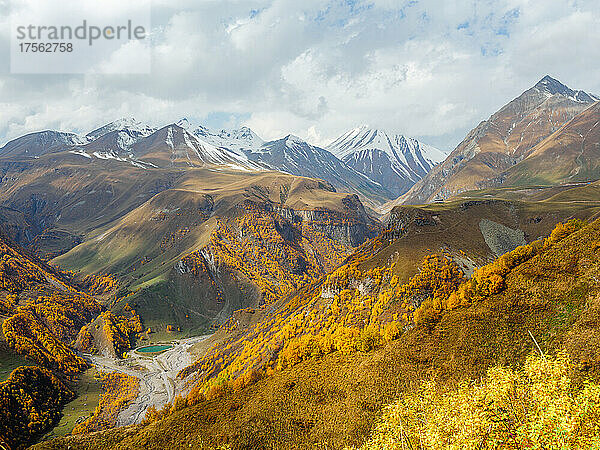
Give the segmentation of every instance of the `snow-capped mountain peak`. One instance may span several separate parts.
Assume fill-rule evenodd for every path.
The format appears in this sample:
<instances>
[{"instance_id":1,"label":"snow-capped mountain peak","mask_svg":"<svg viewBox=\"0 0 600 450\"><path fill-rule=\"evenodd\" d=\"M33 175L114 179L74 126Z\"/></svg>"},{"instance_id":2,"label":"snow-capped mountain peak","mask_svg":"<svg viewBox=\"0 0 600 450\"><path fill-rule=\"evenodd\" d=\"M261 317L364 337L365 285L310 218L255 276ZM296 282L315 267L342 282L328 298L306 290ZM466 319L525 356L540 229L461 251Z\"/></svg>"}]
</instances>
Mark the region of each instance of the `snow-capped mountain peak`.
<instances>
[{"instance_id":1,"label":"snow-capped mountain peak","mask_svg":"<svg viewBox=\"0 0 600 450\"><path fill-rule=\"evenodd\" d=\"M401 195L430 171L437 164L446 159L447 153L414 139L398 133L391 133L382 129L372 128L364 125L346 132L325 148L356 170L365 174L372 180L381 184L395 195Z\"/></svg>"},{"instance_id":2,"label":"snow-capped mountain peak","mask_svg":"<svg viewBox=\"0 0 600 450\"><path fill-rule=\"evenodd\" d=\"M252 151L257 149L264 144L264 141L250 129L245 127L239 129L214 131L203 127L198 127L192 132L199 138L208 142L217 147L227 148L236 151L241 152Z\"/></svg>"},{"instance_id":3,"label":"snow-capped mountain peak","mask_svg":"<svg viewBox=\"0 0 600 450\"><path fill-rule=\"evenodd\" d=\"M290 146L299 145L310 145L304 141L304 140L297 136L292 134L290 134L285 137L285 141L286 145Z\"/></svg>"},{"instance_id":4,"label":"snow-capped mountain peak","mask_svg":"<svg viewBox=\"0 0 600 450\"><path fill-rule=\"evenodd\" d=\"M52 131L33 133L11 142L0 150L0 155L38 158L47 153L69 152L70 157L82 157L81 161L111 161L103 164L124 163L147 169L180 166L200 167L211 166L216 170L231 168L242 170L277 170L296 175L310 176L326 180L339 189L357 193L370 192L380 199L390 199L403 192L445 156L443 152L405 136L363 126L350 130L325 149L310 144L292 133L278 140L265 142L247 126L231 129L214 130L195 124L186 117L157 130L132 118L124 118L106 124L83 136Z\"/></svg>"},{"instance_id":5,"label":"snow-capped mountain peak","mask_svg":"<svg viewBox=\"0 0 600 450\"><path fill-rule=\"evenodd\" d=\"M82 149L84 153L101 155L103 159L123 159L130 155L132 146L142 139L154 133L156 129L133 118L122 118L109 123L89 133L85 136L89 143Z\"/></svg>"},{"instance_id":6,"label":"snow-capped mountain peak","mask_svg":"<svg viewBox=\"0 0 600 450\"><path fill-rule=\"evenodd\" d=\"M89 140L87 137L72 133L49 130L45 130L24 135L8 142L0 150L0 156L16 156L21 155L36 158L46 154L67 150L78 146L87 144Z\"/></svg>"},{"instance_id":7,"label":"snow-capped mountain peak","mask_svg":"<svg viewBox=\"0 0 600 450\"><path fill-rule=\"evenodd\" d=\"M205 126L192 123L190 120L184 117L177 122L176 125L186 130L203 141L218 148L225 148L238 153L242 153L250 151L255 151L263 145L264 141L248 127L244 126L237 129L228 129L214 130Z\"/></svg>"},{"instance_id":8,"label":"snow-capped mountain peak","mask_svg":"<svg viewBox=\"0 0 600 450\"><path fill-rule=\"evenodd\" d=\"M158 130L154 133L139 141L132 147L132 157L139 161L145 162L147 161L158 167L166 167L175 165L196 167L205 165L224 166L240 170L262 170L260 166L248 160L247 155L228 148L218 147L203 139L191 132L190 128L186 129L181 126L181 120L176 124L170 124Z\"/></svg>"},{"instance_id":9,"label":"snow-capped mountain peak","mask_svg":"<svg viewBox=\"0 0 600 450\"><path fill-rule=\"evenodd\" d=\"M192 124L185 116L178 121L177 120L176 125L186 130L192 127Z\"/></svg>"},{"instance_id":10,"label":"snow-capped mountain peak","mask_svg":"<svg viewBox=\"0 0 600 450\"><path fill-rule=\"evenodd\" d=\"M129 117L130 118L123 118L116 120L88 133L86 136L89 140L95 140L109 133L117 131L118 132L124 132L128 134L132 137L144 137L153 133L156 129L133 118Z\"/></svg>"},{"instance_id":11,"label":"snow-capped mountain peak","mask_svg":"<svg viewBox=\"0 0 600 450\"><path fill-rule=\"evenodd\" d=\"M396 133L390 133L382 129L371 128L365 125L363 125L347 132L327 146L329 150L342 160L347 156L359 150L374 149L385 152L389 156L402 160L406 160L401 155L407 151L420 151L425 159L434 164L441 162L446 158L447 154L442 151L421 142L415 139Z\"/></svg>"},{"instance_id":12,"label":"snow-capped mountain peak","mask_svg":"<svg viewBox=\"0 0 600 450\"><path fill-rule=\"evenodd\" d=\"M288 135L282 138L264 143L261 147L246 153L250 161L269 169L276 170L294 175L310 177L325 180L341 192L350 192L361 194L368 192L376 198L390 198L387 192L378 184L374 182L362 173L356 171L340 160L327 150L310 144L295 135Z\"/></svg>"},{"instance_id":13,"label":"snow-capped mountain peak","mask_svg":"<svg viewBox=\"0 0 600 450\"><path fill-rule=\"evenodd\" d=\"M548 75L545 75L533 88L549 96L559 94L572 100L581 103L592 103L600 100L600 97L581 90L574 90Z\"/></svg>"}]
</instances>

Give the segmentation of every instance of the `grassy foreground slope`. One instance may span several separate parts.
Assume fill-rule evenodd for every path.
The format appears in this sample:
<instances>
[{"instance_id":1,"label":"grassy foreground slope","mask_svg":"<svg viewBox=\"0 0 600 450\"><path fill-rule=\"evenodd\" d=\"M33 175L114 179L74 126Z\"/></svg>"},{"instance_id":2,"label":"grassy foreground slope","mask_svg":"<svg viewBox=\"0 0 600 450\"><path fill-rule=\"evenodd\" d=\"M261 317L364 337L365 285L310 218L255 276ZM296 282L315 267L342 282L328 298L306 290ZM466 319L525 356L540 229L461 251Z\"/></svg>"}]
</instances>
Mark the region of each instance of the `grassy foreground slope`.
<instances>
[{"instance_id":1,"label":"grassy foreground slope","mask_svg":"<svg viewBox=\"0 0 600 450\"><path fill-rule=\"evenodd\" d=\"M571 377L574 368L567 354L562 353L553 358L542 354L528 357L523 367L496 366L489 369L485 378L470 384L465 383L457 389L448 390L431 382L424 383L416 392L403 395L393 404L385 408L383 419L378 423L371 439L360 448L364 450L385 450L402 448L435 449L457 448L464 449L495 449L518 450L526 448L596 449L600 444L600 384L592 382L576 383Z\"/></svg>"},{"instance_id":2,"label":"grassy foreground slope","mask_svg":"<svg viewBox=\"0 0 600 450\"><path fill-rule=\"evenodd\" d=\"M600 220L570 234L563 228L554 233L548 244L524 247L501 260L510 263L502 273L503 283L488 291L489 284L481 284L478 294L465 304L440 309L434 317L408 328L397 338L372 351L336 352L317 358L309 358L237 391L226 384L223 395L176 411L162 419L146 425L43 443L40 448L208 448L226 444L234 448L313 448L317 444L324 448L342 448L346 445L359 445L367 439L384 406L406 392L413 392L425 381L432 380L449 387L484 376L490 366L500 364L518 367L536 349L532 334L543 351L550 355L565 350L573 361L575 382L588 378L598 380L600 373L600 257ZM490 268L480 273L491 274Z\"/></svg>"}]
</instances>

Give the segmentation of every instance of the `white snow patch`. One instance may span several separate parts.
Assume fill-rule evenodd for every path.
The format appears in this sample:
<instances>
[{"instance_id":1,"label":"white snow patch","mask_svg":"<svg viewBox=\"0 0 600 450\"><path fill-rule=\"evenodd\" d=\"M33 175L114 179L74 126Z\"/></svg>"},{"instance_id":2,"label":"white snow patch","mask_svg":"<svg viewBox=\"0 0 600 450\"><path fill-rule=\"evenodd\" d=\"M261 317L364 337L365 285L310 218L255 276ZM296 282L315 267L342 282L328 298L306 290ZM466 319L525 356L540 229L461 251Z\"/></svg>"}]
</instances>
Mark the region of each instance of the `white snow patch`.
<instances>
[{"instance_id":1,"label":"white snow patch","mask_svg":"<svg viewBox=\"0 0 600 450\"><path fill-rule=\"evenodd\" d=\"M93 157L85 152L86 151L80 150L73 150L68 152L70 153L81 156L91 159Z\"/></svg>"}]
</instances>

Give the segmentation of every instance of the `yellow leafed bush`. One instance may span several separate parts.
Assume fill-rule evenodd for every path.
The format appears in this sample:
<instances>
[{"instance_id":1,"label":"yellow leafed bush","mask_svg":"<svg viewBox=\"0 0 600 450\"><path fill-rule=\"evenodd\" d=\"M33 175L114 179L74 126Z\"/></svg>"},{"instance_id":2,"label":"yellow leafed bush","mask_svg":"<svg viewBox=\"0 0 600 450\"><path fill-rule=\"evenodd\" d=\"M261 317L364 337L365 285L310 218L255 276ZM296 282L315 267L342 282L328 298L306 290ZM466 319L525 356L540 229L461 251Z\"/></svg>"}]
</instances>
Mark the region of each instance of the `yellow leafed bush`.
<instances>
[{"instance_id":1,"label":"yellow leafed bush","mask_svg":"<svg viewBox=\"0 0 600 450\"><path fill-rule=\"evenodd\" d=\"M436 321L441 313L461 306L465 306L501 292L506 288L506 277L513 269L535 257L583 227L585 223L579 220L573 219L564 223L558 223L548 238L538 240L526 245L520 246L514 250L501 256L491 263L477 269L470 280L460 279L460 275L453 273L452 266L444 262L439 255L433 255L424 261L422 272L408 283L405 288L414 292L426 286L424 299L414 314L414 323L419 324L430 324ZM435 280L442 288L431 283L432 273L435 274ZM449 281L463 282L460 286L454 286Z\"/></svg>"},{"instance_id":2,"label":"yellow leafed bush","mask_svg":"<svg viewBox=\"0 0 600 450\"><path fill-rule=\"evenodd\" d=\"M426 383L416 392L405 395L387 408L371 439L361 448L368 449L581 449L600 448L600 385L588 382L580 386L572 382L569 375L574 368L566 354L560 354L555 358L529 357L521 369L516 370L506 367L496 367L489 369L487 375L480 383L466 384L453 391L446 392L431 382Z\"/></svg>"}]
</instances>

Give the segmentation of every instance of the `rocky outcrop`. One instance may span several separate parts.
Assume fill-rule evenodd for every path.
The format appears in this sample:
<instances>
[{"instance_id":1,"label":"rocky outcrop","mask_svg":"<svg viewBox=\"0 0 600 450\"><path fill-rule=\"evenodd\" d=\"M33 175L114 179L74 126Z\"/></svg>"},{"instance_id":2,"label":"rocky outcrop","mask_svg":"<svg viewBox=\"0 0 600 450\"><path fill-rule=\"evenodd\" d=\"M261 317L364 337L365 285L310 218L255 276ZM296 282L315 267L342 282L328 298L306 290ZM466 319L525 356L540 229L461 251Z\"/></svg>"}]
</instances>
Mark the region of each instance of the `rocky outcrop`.
<instances>
[{"instance_id":1,"label":"rocky outcrop","mask_svg":"<svg viewBox=\"0 0 600 450\"><path fill-rule=\"evenodd\" d=\"M510 228L496 222L486 219L482 219L479 224L479 227L486 243L490 249L496 256L500 256L513 250L519 246L526 245L525 235L522 230Z\"/></svg>"}]
</instances>

